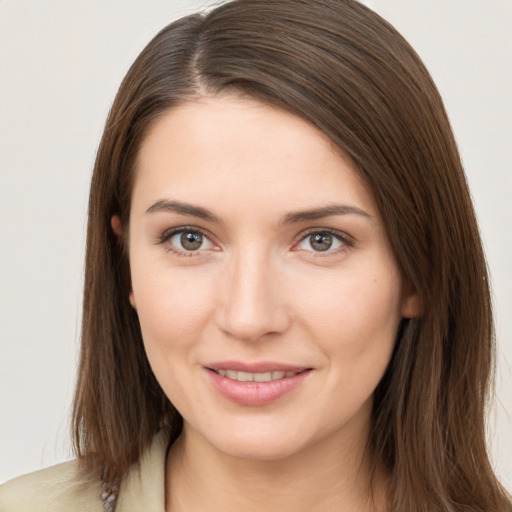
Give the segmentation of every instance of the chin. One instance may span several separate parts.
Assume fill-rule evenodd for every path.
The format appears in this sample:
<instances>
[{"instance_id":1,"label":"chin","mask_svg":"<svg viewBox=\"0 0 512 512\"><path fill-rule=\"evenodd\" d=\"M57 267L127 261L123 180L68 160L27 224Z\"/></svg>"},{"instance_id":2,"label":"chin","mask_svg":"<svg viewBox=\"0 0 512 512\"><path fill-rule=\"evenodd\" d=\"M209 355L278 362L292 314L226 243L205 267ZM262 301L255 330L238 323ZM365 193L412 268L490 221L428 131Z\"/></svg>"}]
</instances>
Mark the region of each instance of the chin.
<instances>
[{"instance_id":1,"label":"chin","mask_svg":"<svg viewBox=\"0 0 512 512\"><path fill-rule=\"evenodd\" d=\"M311 445L316 444L315 436L309 436L302 430L290 428L277 428L273 425L265 425L259 424L256 429L240 426L233 427L220 432L209 432L204 438L213 449L227 456L246 460L263 461L284 460L304 451Z\"/></svg>"},{"instance_id":2,"label":"chin","mask_svg":"<svg viewBox=\"0 0 512 512\"><path fill-rule=\"evenodd\" d=\"M258 440L254 439L238 440L232 440L223 445L213 446L218 450L227 456L239 459L257 461L275 461L287 459L300 451L304 448L290 443L282 443L279 439L267 440L259 438Z\"/></svg>"}]
</instances>

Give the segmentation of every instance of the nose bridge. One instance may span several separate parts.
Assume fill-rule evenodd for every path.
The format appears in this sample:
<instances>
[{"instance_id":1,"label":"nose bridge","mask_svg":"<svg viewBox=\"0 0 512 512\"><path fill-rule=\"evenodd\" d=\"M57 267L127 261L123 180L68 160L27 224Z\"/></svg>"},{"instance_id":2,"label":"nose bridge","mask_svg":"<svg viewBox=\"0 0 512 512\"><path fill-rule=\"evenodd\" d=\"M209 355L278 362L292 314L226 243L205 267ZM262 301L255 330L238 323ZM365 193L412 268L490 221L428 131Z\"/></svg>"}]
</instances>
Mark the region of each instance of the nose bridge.
<instances>
[{"instance_id":1,"label":"nose bridge","mask_svg":"<svg viewBox=\"0 0 512 512\"><path fill-rule=\"evenodd\" d=\"M248 248L234 254L226 271L226 280L221 303L220 320L221 328L230 335L241 340L257 340L267 334L283 332L287 328L288 320L284 297L277 283L277 274L278 270L270 255L263 250L254 248L255 244L251 244L253 248Z\"/></svg>"}]
</instances>

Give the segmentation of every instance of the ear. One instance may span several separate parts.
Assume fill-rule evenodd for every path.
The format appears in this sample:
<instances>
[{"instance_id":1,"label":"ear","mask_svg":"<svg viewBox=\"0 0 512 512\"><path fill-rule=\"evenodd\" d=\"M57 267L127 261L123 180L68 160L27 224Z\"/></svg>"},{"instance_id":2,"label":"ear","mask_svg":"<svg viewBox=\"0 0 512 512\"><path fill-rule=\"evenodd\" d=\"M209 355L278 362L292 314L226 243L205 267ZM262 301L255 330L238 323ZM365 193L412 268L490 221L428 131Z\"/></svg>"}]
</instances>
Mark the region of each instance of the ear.
<instances>
[{"instance_id":1,"label":"ear","mask_svg":"<svg viewBox=\"0 0 512 512\"><path fill-rule=\"evenodd\" d=\"M129 296L129 300L131 305L134 310L137 310L135 299L134 295L133 290L130 290Z\"/></svg>"},{"instance_id":2,"label":"ear","mask_svg":"<svg viewBox=\"0 0 512 512\"><path fill-rule=\"evenodd\" d=\"M422 312L422 308L420 299L417 293L413 292L409 292L404 295L402 303L401 314L403 318L416 318L421 316Z\"/></svg>"},{"instance_id":3,"label":"ear","mask_svg":"<svg viewBox=\"0 0 512 512\"><path fill-rule=\"evenodd\" d=\"M122 227L120 219L118 215L113 215L111 218L111 226L112 230L117 237L119 238L121 237L123 233L122 231Z\"/></svg>"},{"instance_id":4,"label":"ear","mask_svg":"<svg viewBox=\"0 0 512 512\"><path fill-rule=\"evenodd\" d=\"M118 215L113 215L111 218L111 226L112 230L118 239L118 240L122 237L123 233L122 225L120 219ZM136 310L136 306L134 294L130 284L129 300L132 307Z\"/></svg>"}]
</instances>

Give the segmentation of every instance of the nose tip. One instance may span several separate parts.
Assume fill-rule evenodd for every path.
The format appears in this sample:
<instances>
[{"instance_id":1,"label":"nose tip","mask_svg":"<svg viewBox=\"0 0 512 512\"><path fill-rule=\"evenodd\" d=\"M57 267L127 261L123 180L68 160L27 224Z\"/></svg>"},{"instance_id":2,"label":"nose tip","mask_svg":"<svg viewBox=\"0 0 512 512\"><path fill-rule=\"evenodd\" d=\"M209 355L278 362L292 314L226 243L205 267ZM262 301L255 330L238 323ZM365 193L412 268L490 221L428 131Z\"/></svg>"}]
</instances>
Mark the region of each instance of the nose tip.
<instances>
[{"instance_id":1,"label":"nose tip","mask_svg":"<svg viewBox=\"0 0 512 512\"><path fill-rule=\"evenodd\" d=\"M228 335L242 341L256 341L268 336L283 333L289 327L290 318L283 291L270 268L261 264L242 268L226 282L226 286L220 302L219 321L220 328Z\"/></svg>"},{"instance_id":2,"label":"nose tip","mask_svg":"<svg viewBox=\"0 0 512 512\"><path fill-rule=\"evenodd\" d=\"M276 332L269 329L260 328L252 322L242 321L238 321L236 322L231 322L225 326L224 330L227 334L236 339L242 341L252 342L257 341L262 338L266 335Z\"/></svg>"}]
</instances>

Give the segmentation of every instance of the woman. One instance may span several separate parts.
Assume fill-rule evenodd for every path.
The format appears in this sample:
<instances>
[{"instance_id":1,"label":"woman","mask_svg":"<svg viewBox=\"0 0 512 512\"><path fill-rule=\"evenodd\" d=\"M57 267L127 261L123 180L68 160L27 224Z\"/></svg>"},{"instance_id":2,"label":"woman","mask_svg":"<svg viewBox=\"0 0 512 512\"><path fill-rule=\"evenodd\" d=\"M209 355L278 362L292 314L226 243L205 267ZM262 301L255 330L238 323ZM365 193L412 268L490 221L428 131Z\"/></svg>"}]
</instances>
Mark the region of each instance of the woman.
<instances>
[{"instance_id":1,"label":"woman","mask_svg":"<svg viewBox=\"0 0 512 512\"><path fill-rule=\"evenodd\" d=\"M189 16L168 26L142 52L123 81L107 121L95 166L90 198L81 358L72 425L78 460L14 480L0 490L0 510L14 510L102 510L195 511L210 510L386 510L503 511L510 508L510 500L494 476L485 450L484 417L493 353L493 331L485 261L463 170L441 99L420 59L394 29L372 12L351 0L237 0L202 16Z\"/></svg>"}]
</instances>

